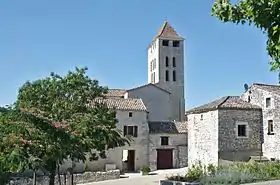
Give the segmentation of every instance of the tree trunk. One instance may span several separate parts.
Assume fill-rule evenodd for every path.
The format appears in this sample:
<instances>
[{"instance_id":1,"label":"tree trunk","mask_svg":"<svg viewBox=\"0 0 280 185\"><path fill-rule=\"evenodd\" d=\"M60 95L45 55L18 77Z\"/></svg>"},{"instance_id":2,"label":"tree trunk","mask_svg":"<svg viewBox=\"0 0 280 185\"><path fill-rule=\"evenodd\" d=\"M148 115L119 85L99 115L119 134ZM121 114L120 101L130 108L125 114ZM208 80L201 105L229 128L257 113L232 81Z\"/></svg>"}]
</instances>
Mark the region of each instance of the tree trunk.
<instances>
[{"instance_id":1,"label":"tree trunk","mask_svg":"<svg viewBox=\"0 0 280 185\"><path fill-rule=\"evenodd\" d=\"M73 171L71 174L71 185L75 185L74 184Z\"/></svg>"},{"instance_id":2,"label":"tree trunk","mask_svg":"<svg viewBox=\"0 0 280 185\"><path fill-rule=\"evenodd\" d=\"M37 183L36 184L37 180L36 176L37 178L36 174L36 170L34 170L33 173L33 185L34 185L38 184Z\"/></svg>"},{"instance_id":3,"label":"tree trunk","mask_svg":"<svg viewBox=\"0 0 280 185\"><path fill-rule=\"evenodd\" d=\"M49 185L55 185L55 174L56 174L53 170L51 173L50 171L49 180Z\"/></svg>"},{"instance_id":4,"label":"tree trunk","mask_svg":"<svg viewBox=\"0 0 280 185\"><path fill-rule=\"evenodd\" d=\"M48 164L50 165L49 177L49 185L55 185L55 180L56 170L56 168L57 170L56 165L57 167L56 162L52 162Z\"/></svg>"},{"instance_id":5,"label":"tree trunk","mask_svg":"<svg viewBox=\"0 0 280 185\"><path fill-rule=\"evenodd\" d=\"M59 164L57 164L57 169L58 181L59 185L63 185L61 184L61 180L60 173Z\"/></svg>"},{"instance_id":6,"label":"tree trunk","mask_svg":"<svg viewBox=\"0 0 280 185\"><path fill-rule=\"evenodd\" d=\"M64 185L67 185L67 176L64 172Z\"/></svg>"}]
</instances>

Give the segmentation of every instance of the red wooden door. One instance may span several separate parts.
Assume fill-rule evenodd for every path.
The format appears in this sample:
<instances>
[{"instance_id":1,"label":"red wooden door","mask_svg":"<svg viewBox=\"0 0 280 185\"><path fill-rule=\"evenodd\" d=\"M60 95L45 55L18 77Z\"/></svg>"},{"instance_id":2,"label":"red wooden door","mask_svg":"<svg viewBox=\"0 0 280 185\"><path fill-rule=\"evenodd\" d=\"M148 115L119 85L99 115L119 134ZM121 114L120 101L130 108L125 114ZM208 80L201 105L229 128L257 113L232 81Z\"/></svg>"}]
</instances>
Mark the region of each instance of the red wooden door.
<instances>
[{"instance_id":1,"label":"red wooden door","mask_svg":"<svg viewBox=\"0 0 280 185\"><path fill-rule=\"evenodd\" d=\"M157 169L169 169L173 168L173 150L171 149L158 149L157 152Z\"/></svg>"}]
</instances>

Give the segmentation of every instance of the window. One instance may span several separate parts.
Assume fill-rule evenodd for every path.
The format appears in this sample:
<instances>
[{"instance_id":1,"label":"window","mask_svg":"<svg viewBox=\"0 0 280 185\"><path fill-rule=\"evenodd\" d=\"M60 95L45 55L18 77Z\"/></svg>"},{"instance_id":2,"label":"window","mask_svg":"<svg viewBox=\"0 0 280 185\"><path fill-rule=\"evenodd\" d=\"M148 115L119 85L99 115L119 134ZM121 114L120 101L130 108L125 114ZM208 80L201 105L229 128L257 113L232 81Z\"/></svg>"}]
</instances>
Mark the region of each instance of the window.
<instances>
[{"instance_id":1,"label":"window","mask_svg":"<svg viewBox=\"0 0 280 185\"><path fill-rule=\"evenodd\" d=\"M163 46L169 46L169 40L163 40L162 43Z\"/></svg>"},{"instance_id":2,"label":"window","mask_svg":"<svg viewBox=\"0 0 280 185\"><path fill-rule=\"evenodd\" d=\"M176 58L174 57L173 56L172 61L173 67L176 67Z\"/></svg>"},{"instance_id":3,"label":"window","mask_svg":"<svg viewBox=\"0 0 280 185\"><path fill-rule=\"evenodd\" d=\"M268 135L274 135L274 134L273 131L274 133L273 124L273 120L268 120Z\"/></svg>"},{"instance_id":4,"label":"window","mask_svg":"<svg viewBox=\"0 0 280 185\"><path fill-rule=\"evenodd\" d=\"M173 47L179 47L180 46L180 42L178 41L173 41Z\"/></svg>"},{"instance_id":5,"label":"window","mask_svg":"<svg viewBox=\"0 0 280 185\"><path fill-rule=\"evenodd\" d=\"M173 70L173 81L176 81L176 72L177 71Z\"/></svg>"},{"instance_id":6,"label":"window","mask_svg":"<svg viewBox=\"0 0 280 185\"><path fill-rule=\"evenodd\" d=\"M249 94L248 99L249 104L251 100L251 96Z\"/></svg>"},{"instance_id":7,"label":"window","mask_svg":"<svg viewBox=\"0 0 280 185\"><path fill-rule=\"evenodd\" d=\"M169 141L169 138L167 137L161 137L161 145L168 145Z\"/></svg>"},{"instance_id":8,"label":"window","mask_svg":"<svg viewBox=\"0 0 280 185\"><path fill-rule=\"evenodd\" d=\"M138 127L136 126L124 126L124 136L130 136L137 137L138 135Z\"/></svg>"},{"instance_id":9,"label":"window","mask_svg":"<svg viewBox=\"0 0 280 185\"><path fill-rule=\"evenodd\" d=\"M167 68L169 65L169 59L167 55L165 59L166 65Z\"/></svg>"},{"instance_id":10,"label":"window","mask_svg":"<svg viewBox=\"0 0 280 185\"><path fill-rule=\"evenodd\" d=\"M156 67L156 59L154 59L153 62L153 69L157 68Z\"/></svg>"},{"instance_id":11,"label":"window","mask_svg":"<svg viewBox=\"0 0 280 185\"><path fill-rule=\"evenodd\" d=\"M129 117L132 117L132 112L129 112Z\"/></svg>"},{"instance_id":12,"label":"window","mask_svg":"<svg viewBox=\"0 0 280 185\"><path fill-rule=\"evenodd\" d=\"M151 76L151 83L154 83L154 73L152 73Z\"/></svg>"},{"instance_id":13,"label":"window","mask_svg":"<svg viewBox=\"0 0 280 185\"><path fill-rule=\"evenodd\" d=\"M203 114L201 114L201 116L200 120L203 120Z\"/></svg>"},{"instance_id":14,"label":"window","mask_svg":"<svg viewBox=\"0 0 280 185\"><path fill-rule=\"evenodd\" d=\"M266 103L265 101L266 105L266 109L267 108L271 107L271 98L266 98Z\"/></svg>"},{"instance_id":15,"label":"window","mask_svg":"<svg viewBox=\"0 0 280 185\"><path fill-rule=\"evenodd\" d=\"M154 70L153 69L153 61L151 61L150 64L150 71Z\"/></svg>"},{"instance_id":16,"label":"window","mask_svg":"<svg viewBox=\"0 0 280 185\"><path fill-rule=\"evenodd\" d=\"M167 69L165 72L165 81L169 81L169 71Z\"/></svg>"},{"instance_id":17,"label":"window","mask_svg":"<svg viewBox=\"0 0 280 185\"><path fill-rule=\"evenodd\" d=\"M153 81L155 84L155 71L153 74Z\"/></svg>"},{"instance_id":18,"label":"window","mask_svg":"<svg viewBox=\"0 0 280 185\"><path fill-rule=\"evenodd\" d=\"M247 124L239 124L237 127L237 136L240 137L247 137L247 133L245 132L247 132L246 128L247 130L246 125Z\"/></svg>"}]
</instances>

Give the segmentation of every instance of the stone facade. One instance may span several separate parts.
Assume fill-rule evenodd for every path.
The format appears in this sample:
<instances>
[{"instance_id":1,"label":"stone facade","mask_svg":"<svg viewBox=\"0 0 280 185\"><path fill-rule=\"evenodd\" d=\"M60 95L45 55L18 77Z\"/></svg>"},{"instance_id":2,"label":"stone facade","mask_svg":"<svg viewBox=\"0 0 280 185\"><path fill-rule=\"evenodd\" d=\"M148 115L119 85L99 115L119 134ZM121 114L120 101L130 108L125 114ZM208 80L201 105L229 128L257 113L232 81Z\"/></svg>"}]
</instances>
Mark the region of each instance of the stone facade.
<instances>
[{"instance_id":1,"label":"stone facade","mask_svg":"<svg viewBox=\"0 0 280 185\"><path fill-rule=\"evenodd\" d=\"M120 177L120 170L112 170L114 171L102 172L87 172L79 174L74 174L73 179L74 177L74 184L78 184L94 182L102 181L107 180L119 179ZM33 183L33 179L31 178L26 178L20 177L22 178L14 178L6 185L32 185ZM37 185L48 185L49 183L49 178L46 176L39 176L41 177L37 177ZM66 182L68 182L70 178L70 176L68 175L62 175L60 176L62 185L66 178ZM55 179L55 184L58 184L58 176L56 176Z\"/></svg>"},{"instance_id":2,"label":"stone facade","mask_svg":"<svg viewBox=\"0 0 280 185\"><path fill-rule=\"evenodd\" d=\"M212 164L218 165L220 161L225 160L229 161L242 160L248 160L252 156L261 154L261 149L262 137L261 133L262 129L262 111L260 107L252 105L238 97L224 97L222 98L189 111L188 117L188 160L188 164L191 165L199 161L206 165L211 163ZM238 132L244 132L243 135L238 135ZM242 125L242 131L240 126L237 125Z\"/></svg>"},{"instance_id":3,"label":"stone facade","mask_svg":"<svg viewBox=\"0 0 280 185\"><path fill-rule=\"evenodd\" d=\"M106 159L100 159L96 161L87 161L88 168L92 171L101 171L105 169L106 164L115 164L117 169L124 170L123 157L123 150L135 150L135 171L139 171L143 166L148 165L148 138L149 132L147 120L147 111L125 111L117 110L116 116L118 120L117 126L119 130L124 131L124 126L137 126L138 130L137 131L137 137L132 137L132 140L129 146L120 147L108 150L106 154ZM80 163L75 163L75 171L80 172L84 170L86 164ZM72 161L68 161L63 165L62 164L61 169L66 169L72 166ZM131 117L128 117L130 113Z\"/></svg>"},{"instance_id":4,"label":"stone facade","mask_svg":"<svg viewBox=\"0 0 280 185\"><path fill-rule=\"evenodd\" d=\"M262 108L263 116L263 155L268 158L270 159L277 158L275 159L280 159L280 135L278 134L280 131L280 87L277 85L257 84L253 84L248 90L241 95L242 99L245 101L250 101L251 104L257 105L261 107ZM269 130L269 126L268 124L269 120L271 120L273 124L272 123L273 130L270 134ZM266 104L266 98L270 98L271 102L271 105L267 107Z\"/></svg>"},{"instance_id":5,"label":"stone facade","mask_svg":"<svg viewBox=\"0 0 280 185\"><path fill-rule=\"evenodd\" d=\"M206 165L211 163L212 164L217 164L218 162L218 126L218 112L219 111L216 110L212 111L206 112L202 114L192 114L188 115L188 166L191 166L199 161ZM203 119L201 119L201 115L203 115Z\"/></svg>"},{"instance_id":6,"label":"stone facade","mask_svg":"<svg viewBox=\"0 0 280 185\"><path fill-rule=\"evenodd\" d=\"M250 156L257 156L261 155L261 147L262 139L261 135L262 125L262 110L257 110L251 109L253 110L218 110L219 132L219 159L230 160L240 160L245 161L249 160ZM248 133L246 137L237 137L237 123L245 123L247 128L246 128Z\"/></svg>"},{"instance_id":7,"label":"stone facade","mask_svg":"<svg viewBox=\"0 0 280 185\"><path fill-rule=\"evenodd\" d=\"M180 134L173 134L163 133L161 134L150 134L149 137L149 142L150 140L149 147L149 165L152 171L157 169L157 150L160 149L173 149L173 168L186 167L187 165L187 135L186 133ZM161 137L165 136L164 137L169 137L169 142L166 146L161 145Z\"/></svg>"}]
</instances>

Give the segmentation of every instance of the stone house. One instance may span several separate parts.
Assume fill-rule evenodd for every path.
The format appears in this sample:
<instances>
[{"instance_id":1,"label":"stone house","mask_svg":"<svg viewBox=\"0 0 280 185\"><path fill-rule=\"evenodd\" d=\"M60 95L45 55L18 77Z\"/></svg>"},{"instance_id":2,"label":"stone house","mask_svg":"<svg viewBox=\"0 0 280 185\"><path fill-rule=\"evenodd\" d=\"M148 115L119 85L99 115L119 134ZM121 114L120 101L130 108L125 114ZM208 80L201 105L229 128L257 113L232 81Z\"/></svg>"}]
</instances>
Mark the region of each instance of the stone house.
<instances>
[{"instance_id":1,"label":"stone house","mask_svg":"<svg viewBox=\"0 0 280 185\"><path fill-rule=\"evenodd\" d=\"M144 165L148 165L148 138L149 132L147 120L147 115L148 113L145 105L141 99L133 99L129 98L125 99L113 98L108 98L103 100L102 100L108 107L116 111L116 117L118 121L117 127L125 136L127 135L131 136L133 140L129 146L120 147L108 150L106 154L108 158L104 159L100 159L96 161L87 161L88 168L94 171L102 171L108 168L116 168L121 170L132 171L139 171ZM75 171L81 171L85 168L85 164L81 163L75 163ZM63 170L68 168L72 165L71 161L67 161L61 168Z\"/></svg>"},{"instance_id":2,"label":"stone house","mask_svg":"<svg viewBox=\"0 0 280 185\"><path fill-rule=\"evenodd\" d=\"M261 135L262 125L262 109L258 106L245 101L237 96L226 96L214 101L187 111L188 131L188 166L200 161L204 164L213 164L218 165L225 161L248 160L252 156L261 155L261 147L262 139Z\"/></svg>"},{"instance_id":3,"label":"stone house","mask_svg":"<svg viewBox=\"0 0 280 185\"><path fill-rule=\"evenodd\" d=\"M263 146L262 144L263 156L264 156L272 160L276 159L280 159L280 135L277 133L280 133L280 95L280 85L270 85L266 84L254 83L247 89L245 91L241 96L242 100L249 102L254 105L256 105L262 108L263 118Z\"/></svg>"}]
</instances>

